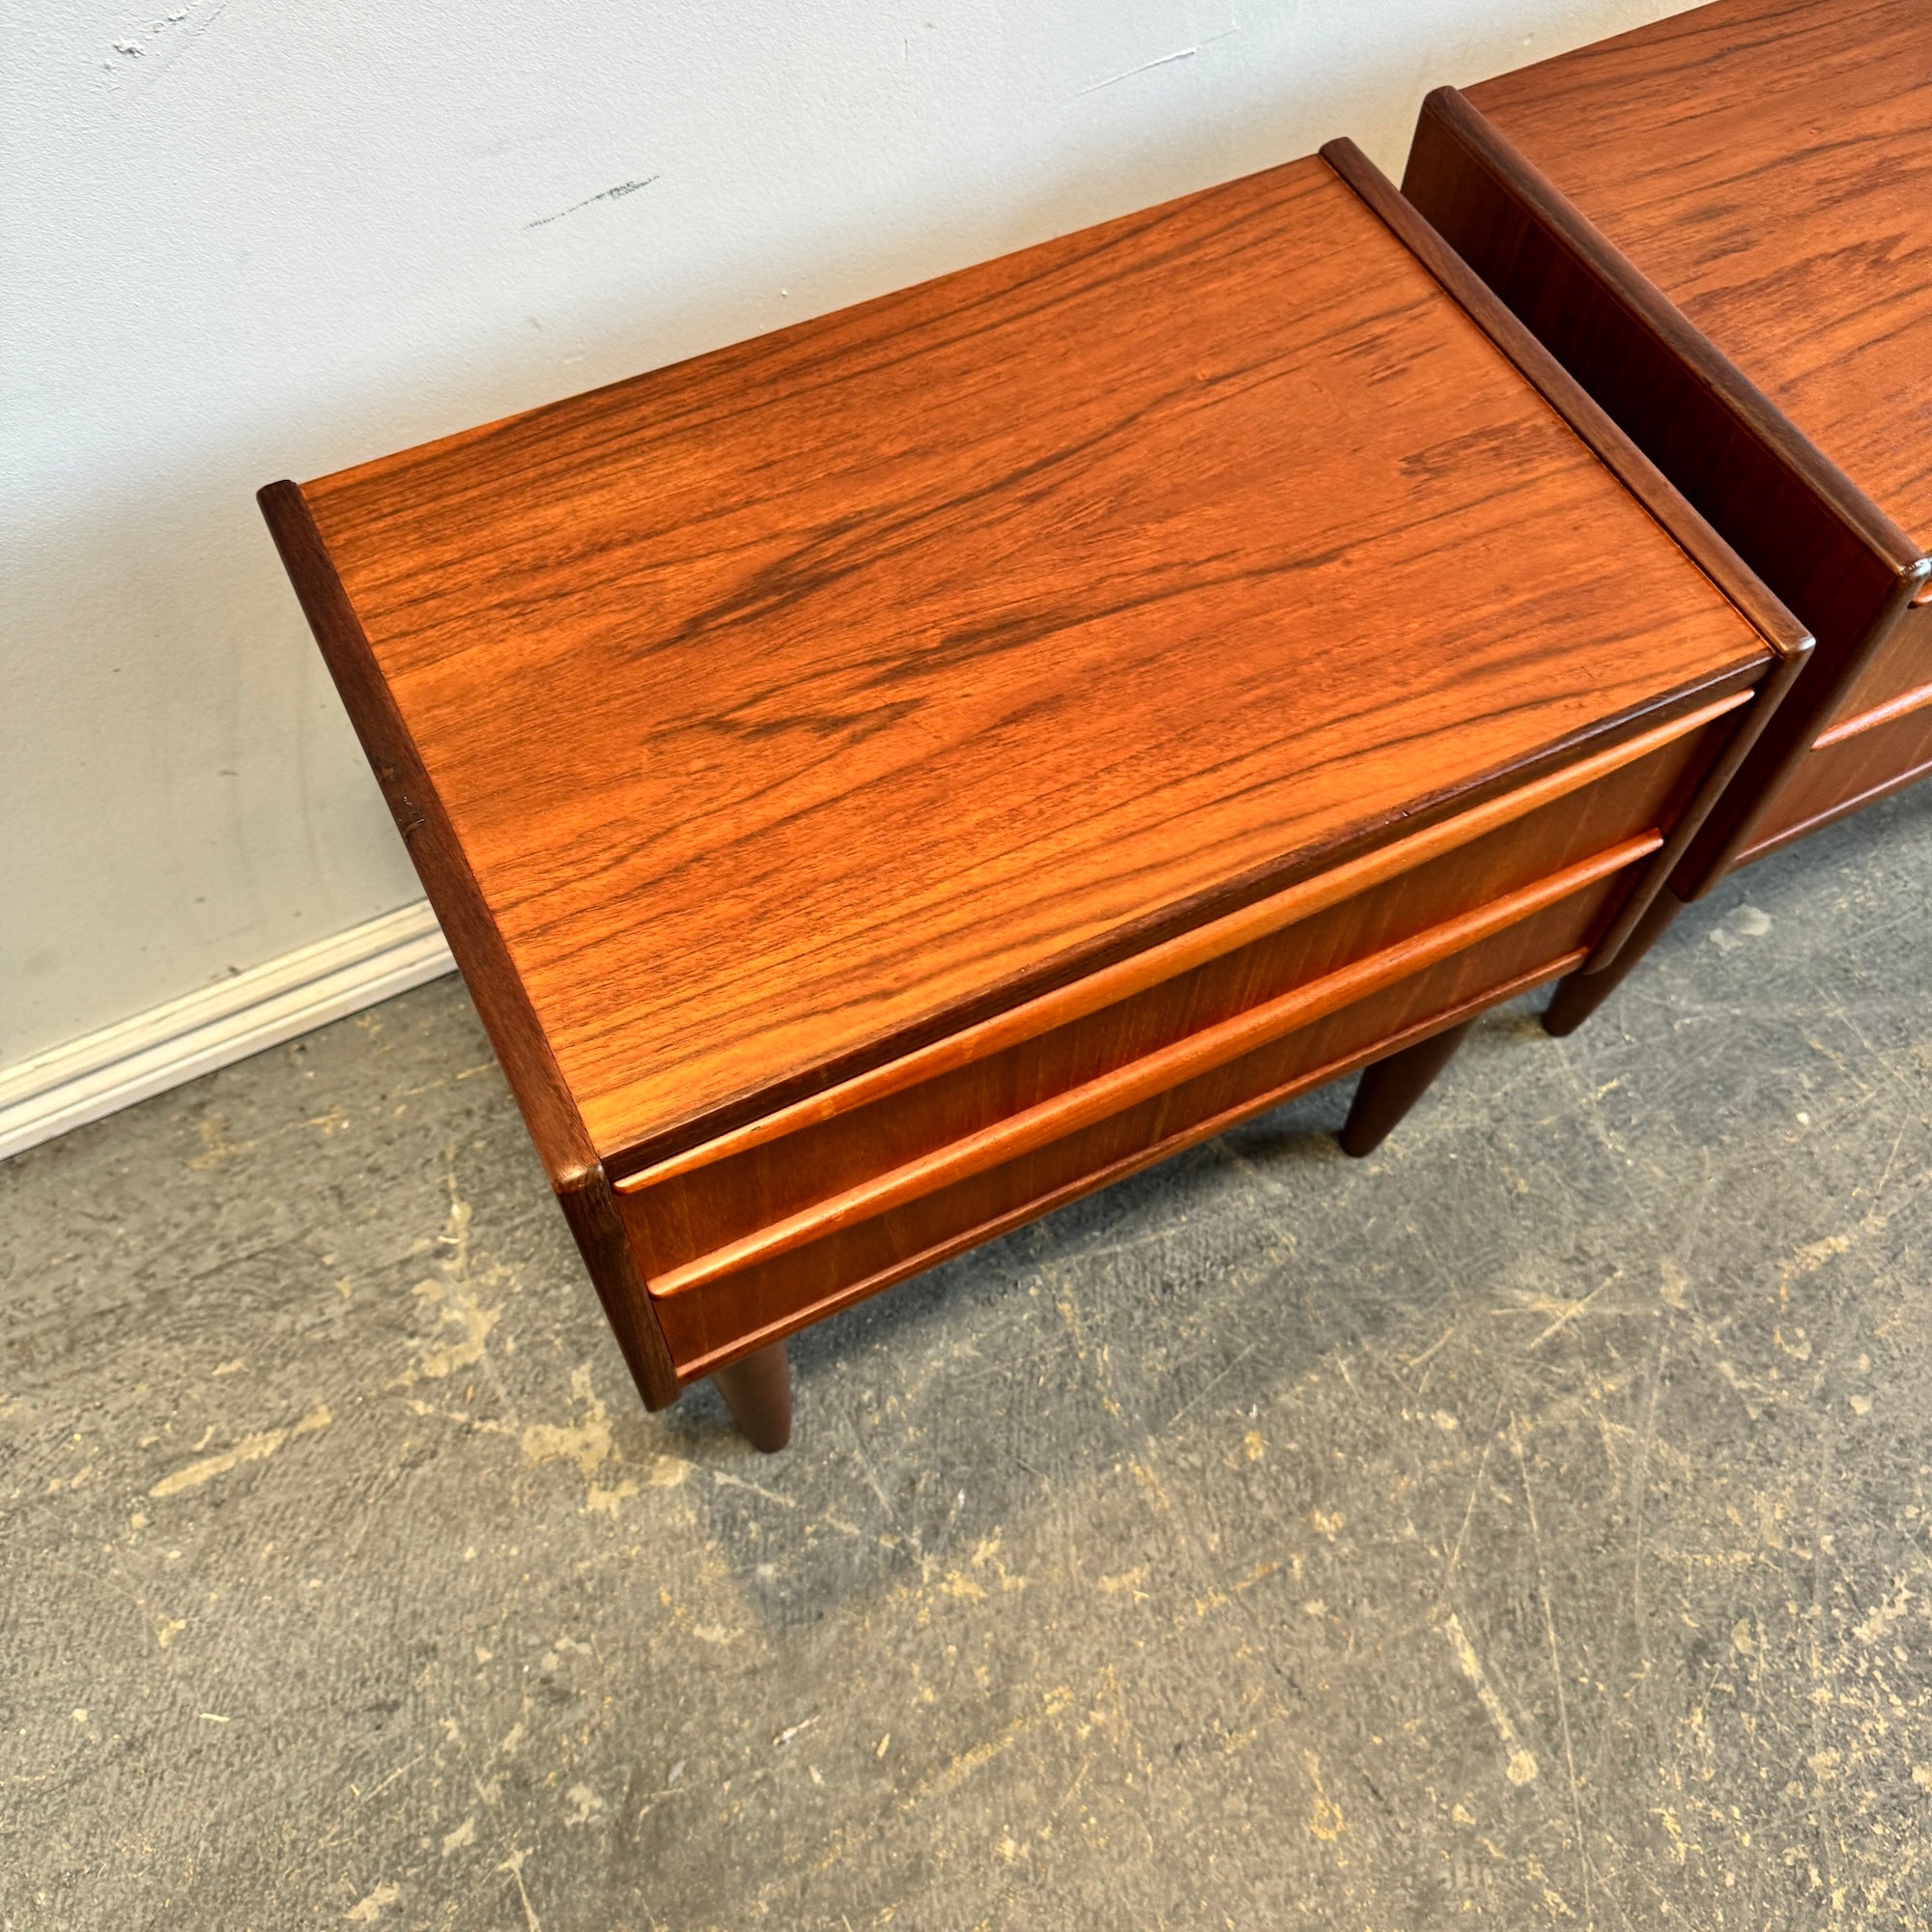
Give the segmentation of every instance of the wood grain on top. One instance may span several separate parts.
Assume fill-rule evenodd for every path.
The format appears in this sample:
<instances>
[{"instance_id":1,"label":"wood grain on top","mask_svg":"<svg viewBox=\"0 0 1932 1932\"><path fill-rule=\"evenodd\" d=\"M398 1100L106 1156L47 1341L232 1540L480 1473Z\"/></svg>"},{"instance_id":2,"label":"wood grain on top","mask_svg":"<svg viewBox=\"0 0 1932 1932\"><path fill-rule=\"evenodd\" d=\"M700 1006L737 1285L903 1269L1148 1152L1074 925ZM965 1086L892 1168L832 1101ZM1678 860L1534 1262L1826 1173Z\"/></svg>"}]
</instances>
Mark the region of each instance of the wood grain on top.
<instances>
[{"instance_id":1,"label":"wood grain on top","mask_svg":"<svg viewBox=\"0 0 1932 1932\"><path fill-rule=\"evenodd\" d=\"M1323 162L1309 159L734 348L305 486L303 494L599 1154L668 1145L925 1036L946 1016L987 1011L1196 907L1206 914L1581 736L1766 663L1758 636Z\"/></svg>"},{"instance_id":2,"label":"wood grain on top","mask_svg":"<svg viewBox=\"0 0 1932 1932\"><path fill-rule=\"evenodd\" d=\"M1932 12L1923 0L1723 0L1465 90L1469 99L1726 355L1921 547L1932 546Z\"/></svg>"}]
</instances>

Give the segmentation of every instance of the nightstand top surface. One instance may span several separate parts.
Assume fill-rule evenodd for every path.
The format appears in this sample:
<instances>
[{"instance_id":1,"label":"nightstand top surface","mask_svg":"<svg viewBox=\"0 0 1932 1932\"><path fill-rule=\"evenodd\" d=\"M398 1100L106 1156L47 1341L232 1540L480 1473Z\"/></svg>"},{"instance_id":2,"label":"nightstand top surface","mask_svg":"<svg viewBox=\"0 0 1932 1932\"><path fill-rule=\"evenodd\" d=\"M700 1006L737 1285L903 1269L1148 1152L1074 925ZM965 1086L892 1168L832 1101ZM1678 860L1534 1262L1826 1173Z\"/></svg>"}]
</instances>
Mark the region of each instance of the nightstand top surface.
<instances>
[{"instance_id":1,"label":"nightstand top surface","mask_svg":"<svg viewBox=\"0 0 1932 1932\"><path fill-rule=\"evenodd\" d=\"M303 497L598 1153L671 1145L916 1042L1380 838L1570 742L1767 659L1759 636L1323 161L1310 158L768 336L304 486Z\"/></svg>"},{"instance_id":2,"label":"nightstand top surface","mask_svg":"<svg viewBox=\"0 0 1932 1932\"><path fill-rule=\"evenodd\" d=\"M1932 15L1923 0L1720 0L1468 89L1467 97L1584 215L1921 549L1932 546Z\"/></svg>"}]
</instances>

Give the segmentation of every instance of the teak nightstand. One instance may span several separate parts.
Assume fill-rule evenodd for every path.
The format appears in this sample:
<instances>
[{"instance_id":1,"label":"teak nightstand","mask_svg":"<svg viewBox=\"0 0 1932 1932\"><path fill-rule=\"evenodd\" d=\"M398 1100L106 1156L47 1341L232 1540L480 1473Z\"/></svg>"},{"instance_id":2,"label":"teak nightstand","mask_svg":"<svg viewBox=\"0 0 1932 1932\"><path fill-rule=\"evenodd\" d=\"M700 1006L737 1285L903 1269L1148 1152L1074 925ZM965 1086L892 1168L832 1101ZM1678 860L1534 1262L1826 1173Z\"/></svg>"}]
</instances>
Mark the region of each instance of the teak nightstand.
<instances>
[{"instance_id":1,"label":"teak nightstand","mask_svg":"<svg viewBox=\"0 0 1932 1932\"><path fill-rule=\"evenodd\" d=\"M1475 1012L1620 945L1805 655L1801 629L1353 149L1303 160L670 368L309 484L262 492L276 542L477 1003L646 1402L714 1374L753 1440L775 1447L789 1425L783 1337L806 1323L1304 1089L1370 1063L1348 1135L1358 1151L1387 1131Z\"/></svg>"},{"instance_id":2,"label":"teak nightstand","mask_svg":"<svg viewBox=\"0 0 1932 1932\"><path fill-rule=\"evenodd\" d=\"M1549 1011L1551 1031L1569 1031L1614 986L1677 907L1727 871L1932 771L1932 14L1922 0L1723 0L1458 93L1442 89L1424 104L1404 191L1816 635L1817 652L1632 944L1607 973L1567 982Z\"/></svg>"}]
</instances>

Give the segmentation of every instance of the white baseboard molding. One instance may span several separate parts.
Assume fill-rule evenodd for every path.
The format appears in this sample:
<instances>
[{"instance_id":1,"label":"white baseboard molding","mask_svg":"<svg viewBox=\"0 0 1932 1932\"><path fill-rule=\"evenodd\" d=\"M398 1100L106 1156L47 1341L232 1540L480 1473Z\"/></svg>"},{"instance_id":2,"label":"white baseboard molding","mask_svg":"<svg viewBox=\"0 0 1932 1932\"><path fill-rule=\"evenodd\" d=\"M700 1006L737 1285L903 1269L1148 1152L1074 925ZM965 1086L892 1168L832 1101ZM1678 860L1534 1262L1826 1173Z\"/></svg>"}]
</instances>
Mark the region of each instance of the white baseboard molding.
<instances>
[{"instance_id":1,"label":"white baseboard molding","mask_svg":"<svg viewBox=\"0 0 1932 1932\"><path fill-rule=\"evenodd\" d=\"M0 1071L0 1159L210 1071L247 1057L453 970L454 963L428 901L420 900Z\"/></svg>"}]
</instances>

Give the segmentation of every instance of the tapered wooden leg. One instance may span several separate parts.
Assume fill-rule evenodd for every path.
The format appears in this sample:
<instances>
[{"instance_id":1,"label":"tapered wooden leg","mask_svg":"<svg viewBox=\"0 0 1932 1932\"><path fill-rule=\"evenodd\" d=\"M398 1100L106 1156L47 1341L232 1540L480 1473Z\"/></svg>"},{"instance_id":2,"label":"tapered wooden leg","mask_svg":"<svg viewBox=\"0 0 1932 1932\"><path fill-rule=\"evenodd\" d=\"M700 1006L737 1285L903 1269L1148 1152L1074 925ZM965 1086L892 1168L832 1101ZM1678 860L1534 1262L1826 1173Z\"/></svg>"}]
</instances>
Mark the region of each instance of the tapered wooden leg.
<instances>
[{"instance_id":1,"label":"tapered wooden leg","mask_svg":"<svg viewBox=\"0 0 1932 1932\"><path fill-rule=\"evenodd\" d=\"M1683 909L1684 903L1666 889L1662 890L1611 962L1600 972L1571 974L1560 981L1549 1004L1541 1017L1546 1033L1561 1038L1577 1030L1625 979Z\"/></svg>"},{"instance_id":2,"label":"tapered wooden leg","mask_svg":"<svg viewBox=\"0 0 1932 1932\"><path fill-rule=\"evenodd\" d=\"M1419 1099L1459 1048L1474 1023L1472 1019L1434 1035L1363 1069L1347 1122L1338 1138L1345 1152L1361 1158L1374 1151Z\"/></svg>"},{"instance_id":3,"label":"tapered wooden leg","mask_svg":"<svg viewBox=\"0 0 1932 1932\"><path fill-rule=\"evenodd\" d=\"M786 1343L781 1340L758 1350L714 1374L712 1378L747 1439L759 1451L772 1454L787 1446L791 1425L791 1393Z\"/></svg>"}]
</instances>

